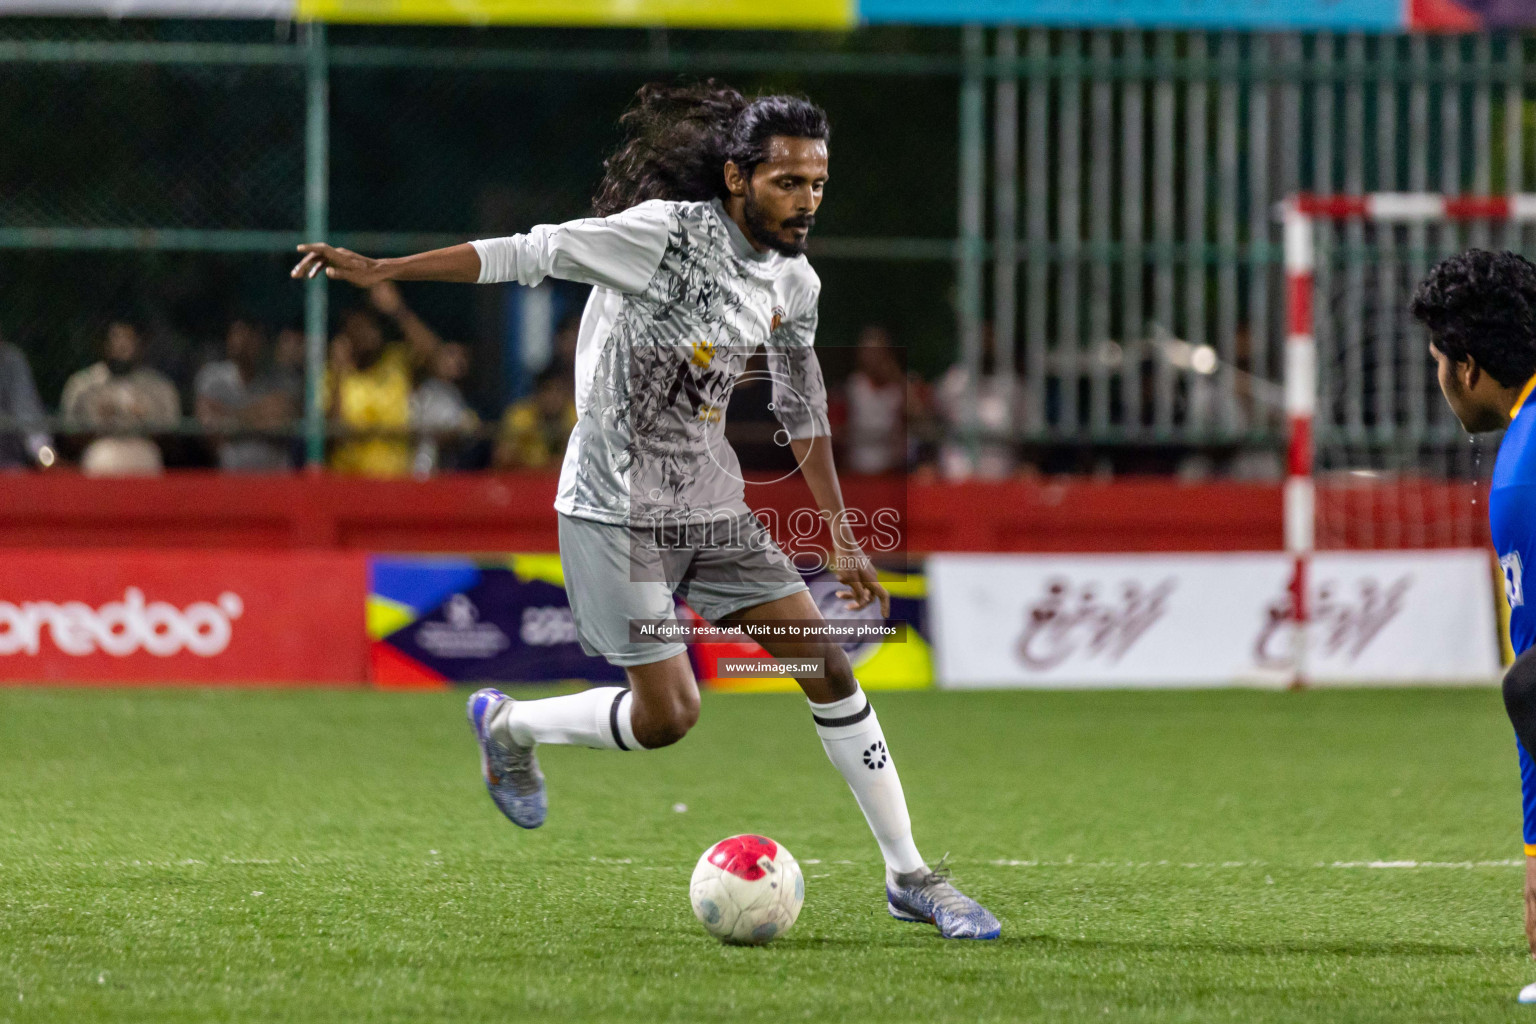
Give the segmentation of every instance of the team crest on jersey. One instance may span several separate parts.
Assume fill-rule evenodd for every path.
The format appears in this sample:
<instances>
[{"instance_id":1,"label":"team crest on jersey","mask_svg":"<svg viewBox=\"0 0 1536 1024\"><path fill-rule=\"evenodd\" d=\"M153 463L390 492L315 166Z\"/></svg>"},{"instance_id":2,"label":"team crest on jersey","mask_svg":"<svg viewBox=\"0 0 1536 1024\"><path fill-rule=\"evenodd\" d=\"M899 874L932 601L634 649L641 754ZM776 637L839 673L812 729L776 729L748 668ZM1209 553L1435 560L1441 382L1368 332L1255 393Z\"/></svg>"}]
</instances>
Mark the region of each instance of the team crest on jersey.
<instances>
[{"instance_id":1,"label":"team crest on jersey","mask_svg":"<svg viewBox=\"0 0 1536 1024\"><path fill-rule=\"evenodd\" d=\"M1506 596L1508 604L1511 609L1523 606L1523 571L1518 549L1500 557L1500 565L1503 572Z\"/></svg>"},{"instance_id":2,"label":"team crest on jersey","mask_svg":"<svg viewBox=\"0 0 1536 1024\"><path fill-rule=\"evenodd\" d=\"M782 324L785 312L782 306L775 306L772 310L770 329L770 333L777 331Z\"/></svg>"},{"instance_id":3,"label":"team crest on jersey","mask_svg":"<svg viewBox=\"0 0 1536 1024\"><path fill-rule=\"evenodd\" d=\"M692 351L690 361L694 365L700 368L707 368L713 360L715 353L715 346L713 342L705 340L693 342L691 346Z\"/></svg>"}]
</instances>

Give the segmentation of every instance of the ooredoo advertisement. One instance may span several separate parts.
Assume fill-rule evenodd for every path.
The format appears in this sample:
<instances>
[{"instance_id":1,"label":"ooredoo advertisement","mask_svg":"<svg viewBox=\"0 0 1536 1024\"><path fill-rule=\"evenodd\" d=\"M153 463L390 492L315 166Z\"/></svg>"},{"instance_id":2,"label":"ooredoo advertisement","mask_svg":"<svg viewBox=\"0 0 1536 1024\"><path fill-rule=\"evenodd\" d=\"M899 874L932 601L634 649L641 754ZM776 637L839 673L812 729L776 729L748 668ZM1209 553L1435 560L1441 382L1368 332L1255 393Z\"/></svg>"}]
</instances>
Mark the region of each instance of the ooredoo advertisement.
<instances>
[{"instance_id":1,"label":"ooredoo advertisement","mask_svg":"<svg viewBox=\"0 0 1536 1024\"><path fill-rule=\"evenodd\" d=\"M117 551L14 551L0 559L0 682L97 683L359 683L366 677L367 651L362 619L367 588L363 555L327 552Z\"/></svg>"}]
</instances>

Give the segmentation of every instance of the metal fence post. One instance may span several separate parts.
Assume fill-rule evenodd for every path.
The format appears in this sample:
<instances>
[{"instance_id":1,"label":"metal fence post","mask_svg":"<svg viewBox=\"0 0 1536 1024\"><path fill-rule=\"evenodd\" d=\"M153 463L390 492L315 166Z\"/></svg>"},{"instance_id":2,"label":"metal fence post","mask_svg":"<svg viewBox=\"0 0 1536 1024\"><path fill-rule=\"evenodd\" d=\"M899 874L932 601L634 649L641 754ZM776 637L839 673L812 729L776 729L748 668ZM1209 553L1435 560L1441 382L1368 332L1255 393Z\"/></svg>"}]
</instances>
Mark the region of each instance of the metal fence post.
<instances>
[{"instance_id":1,"label":"metal fence post","mask_svg":"<svg viewBox=\"0 0 1536 1024\"><path fill-rule=\"evenodd\" d=\"M1048 379L1050 372L1048 331L1050 306L1050 229L1049 214L1051 187L1050 106L1050 29L1033 28L1028 31L1026 49L1029 65L1026 105L1024 156L1024 198L1025 242L1023 371L1025 395L1025 425L1029 434L1044 435L1053 427L1047 416Z\"/></svg>"},{"instance_id":2,"label":"metal fence post","mask_svg":"<svg viewBox=\"0 0 1536 1024\"><path fill-rule=\"evenodd\" d=\"M326 240L328 228L328 138L329 134L328 71L324 23L315 22L304 25L304 43L306 50L305 234L307 239L317 242ZM322 273L306 282L305 303L306 359L304 428L307 466L315 470L323 465L325 450L325 413L322 390L326 361L328 308L327 303L327 278Z\"/></svg>"},{"instance_id":3,"label":"metal fence post","mask_svg":"<svg viewBox=\"0 0 1536 1024\"><path fill-rule=\"evenodd\" d=\"M1016 365L1017 278L1019 266L1017 238L1018 182L1018 87L1016 70L1010 67L997 78L994 88L993 167L993 223L994 245L993 290L993 325L997 375L1011 383L1017 380ZM1018 56L1017 31L1012 25L1003 25L996 30L994 49L1000 63L1012 63ZM1007 392L1011 407L1016 388L1011 387Z\"/></svg>"},{"instance_id":4,"label":"metal fence post","mask_svg":"<svg viewBox=\"0 0 1536 1024\"><path fill-rule=\"evenodd\" d=\"M960 87L959 162L959 247L957 267L957 321L961 354L966 370L965 408L962 419L965 441L973 467L978 456L977 396L981 359L984 244L983 204L985 188L985 110L984 83L985 36L981 25L967 25L963 31L964 68Z\"/></svg>"}]
</instances>

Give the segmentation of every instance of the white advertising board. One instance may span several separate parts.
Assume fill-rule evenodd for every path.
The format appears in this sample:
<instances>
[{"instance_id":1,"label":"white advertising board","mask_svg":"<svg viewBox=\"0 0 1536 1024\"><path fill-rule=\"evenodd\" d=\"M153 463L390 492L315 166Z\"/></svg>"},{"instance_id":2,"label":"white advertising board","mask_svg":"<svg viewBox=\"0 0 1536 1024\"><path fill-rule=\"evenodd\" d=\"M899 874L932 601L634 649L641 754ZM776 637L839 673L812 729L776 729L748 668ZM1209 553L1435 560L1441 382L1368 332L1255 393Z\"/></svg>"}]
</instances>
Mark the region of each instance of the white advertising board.
<instances>
[{"instance_id":1,"label":"white advertising board","mask_svg":"<svg viewBox=\"0 0 1536 1024\"><path fill-rule=\"evenodd\" d=\"M926 560L938 684L952 688L1023 687L1171 687L1284 684L1290 677L1293 644L1288 615L1289 558L1281 553L1144 555L935 555ZM1309 680L1321 684L1487 683L1500 675L1491 568L1485 552L1473 550L1326 553L1315 556L1311 582L1313 621L1309 636Z\"/></svg>"}]
</instances>

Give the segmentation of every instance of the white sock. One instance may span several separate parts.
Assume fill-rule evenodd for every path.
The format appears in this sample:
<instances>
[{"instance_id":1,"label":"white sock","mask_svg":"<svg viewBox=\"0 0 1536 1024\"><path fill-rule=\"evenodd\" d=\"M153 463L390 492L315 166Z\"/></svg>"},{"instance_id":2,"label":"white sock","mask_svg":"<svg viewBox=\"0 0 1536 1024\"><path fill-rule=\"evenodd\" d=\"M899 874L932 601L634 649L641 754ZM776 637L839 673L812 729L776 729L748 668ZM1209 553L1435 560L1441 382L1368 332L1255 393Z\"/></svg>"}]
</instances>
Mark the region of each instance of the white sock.
<instances>
[{"instance_id":1,"label":"white sock","mask_svg":"<svg viewBox=\"0 0 1536 1024\"><path fill-rule=\"evenodd\" d=\"M829 704L811 704L817 732L830 759L848 783L876 838L888 868L897 873L907 873L923 867L923 861L912 839L910 819L901 784L876 715L861 689L848 698Z\"/></svg>"},{"instance_id":2,"label":"white sock","mask_svg":"<svg viewBox=\"0 0 1536 1024\"><path fill-rule=\"evenodd\" d=\"M533 700L519 700L505 703L489 724L492 733L502 730L520 746L538 744L573 745L604 749L637 750L642 746L635 739L632 726L633 697L629 689L618 687L598 687L574 694Z\"/></svg>"}]
</instances>

